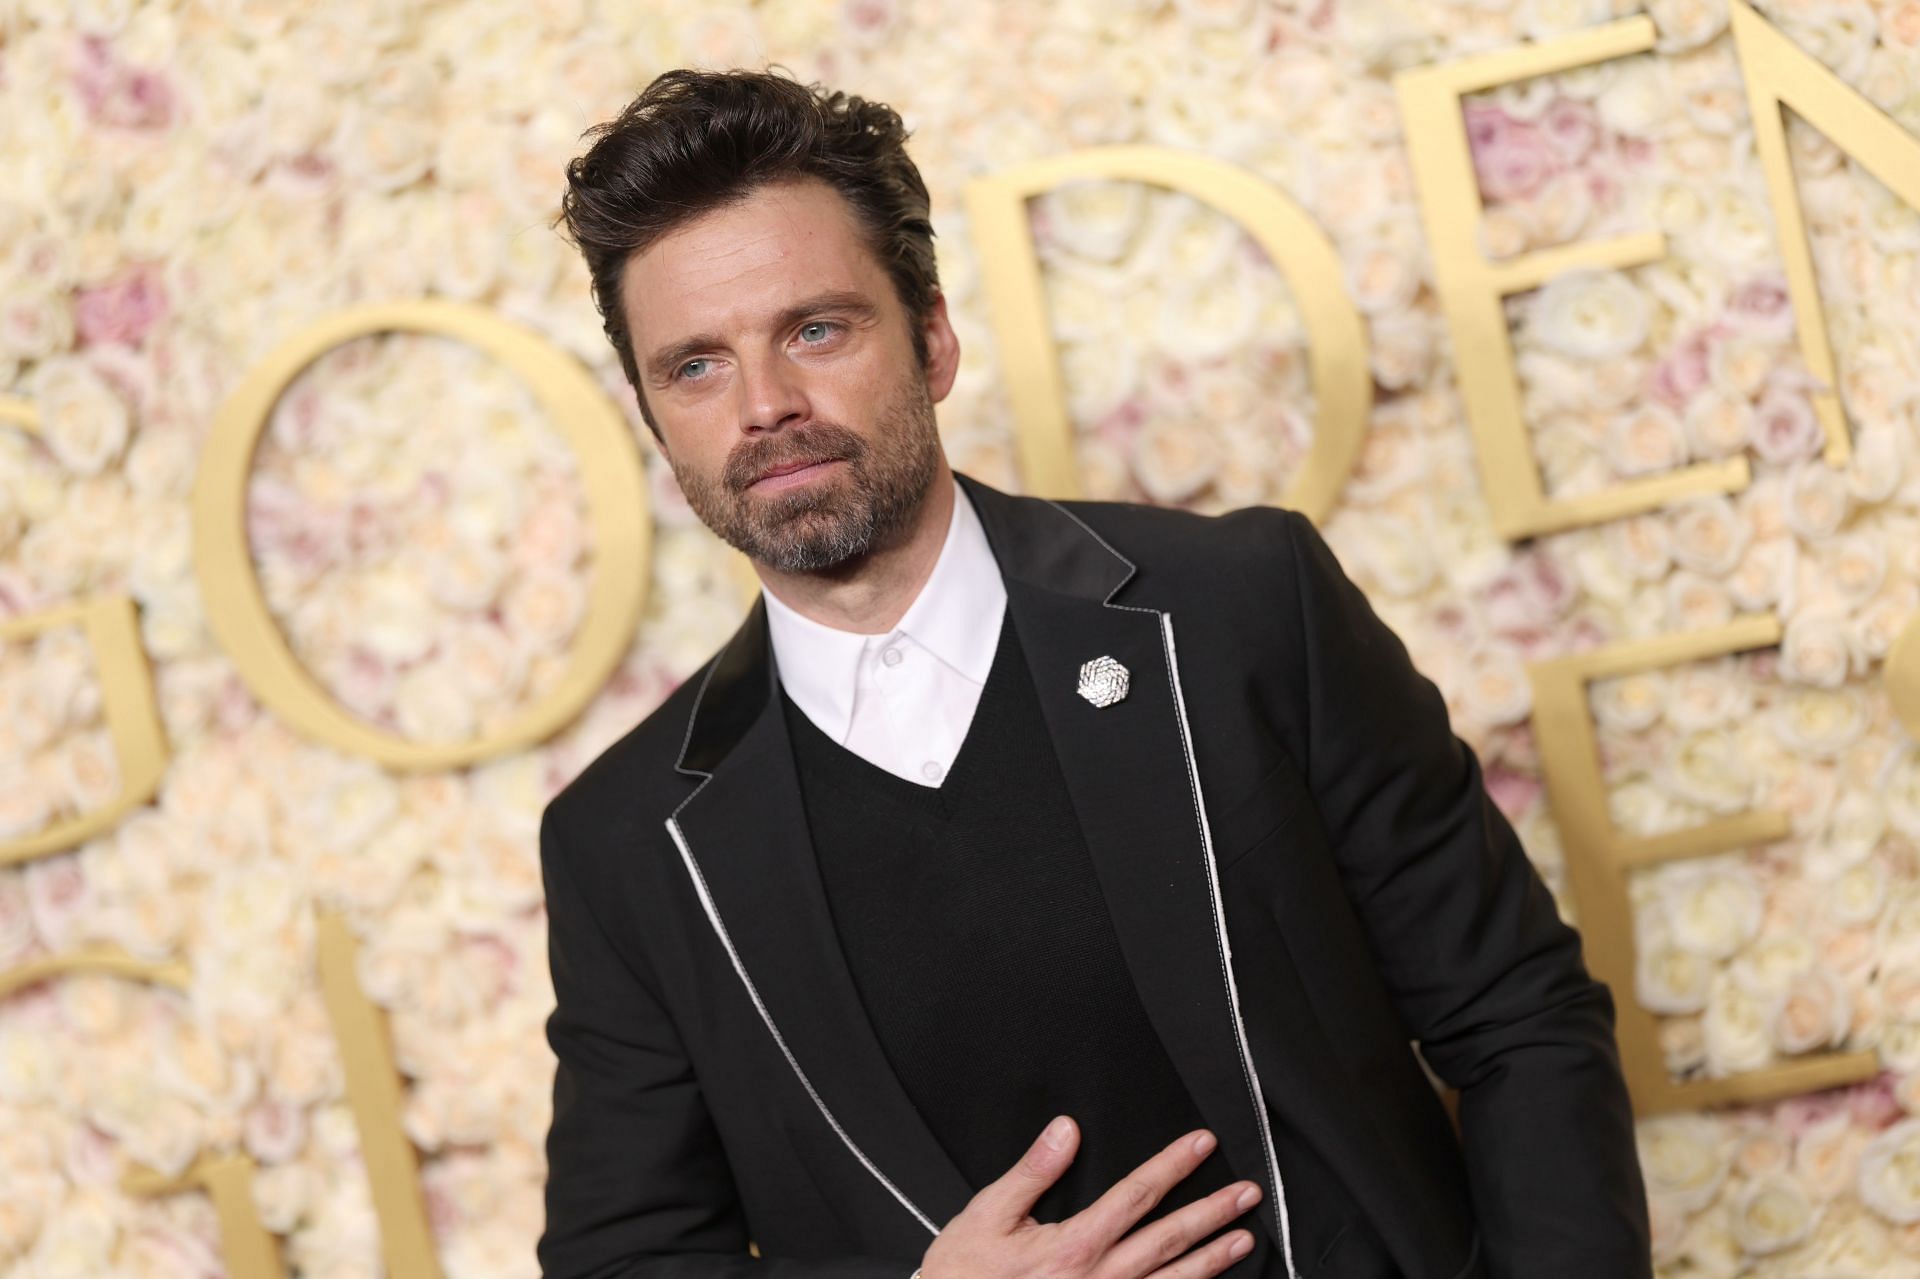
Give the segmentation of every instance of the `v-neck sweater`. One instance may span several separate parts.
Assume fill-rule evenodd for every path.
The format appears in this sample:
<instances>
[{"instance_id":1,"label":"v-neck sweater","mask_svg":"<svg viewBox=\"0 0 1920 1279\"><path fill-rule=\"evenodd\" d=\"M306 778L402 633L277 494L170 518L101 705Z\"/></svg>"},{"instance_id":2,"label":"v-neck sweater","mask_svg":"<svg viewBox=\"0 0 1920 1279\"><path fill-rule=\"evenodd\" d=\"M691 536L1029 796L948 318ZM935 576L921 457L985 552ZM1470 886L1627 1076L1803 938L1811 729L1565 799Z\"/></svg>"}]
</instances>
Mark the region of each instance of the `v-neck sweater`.
<instances>
[{"instance_id":1,"label":"v-neck sweater","mask_svg":"<svg viewBox=\"0 0 1920 1279\"><path fill-rule=\"evenodd\" d=\"M782 692L813 847L844 956L879 1042L906 1093L976 1191L1007 1172L1055 1114L1073 1115L1083 1134L1075 1160L1033 1210L1038 1221L1059 1220L1078 1211L1176 1137L1204 1123L1151 1023L1129 974L1009 613L971 725L941 786L928 787L900 778L832 741ZM1218 1149L1152 1213L1149 1220L1229 1183L1231 1177Z\"/></svg>"}]
</instances>

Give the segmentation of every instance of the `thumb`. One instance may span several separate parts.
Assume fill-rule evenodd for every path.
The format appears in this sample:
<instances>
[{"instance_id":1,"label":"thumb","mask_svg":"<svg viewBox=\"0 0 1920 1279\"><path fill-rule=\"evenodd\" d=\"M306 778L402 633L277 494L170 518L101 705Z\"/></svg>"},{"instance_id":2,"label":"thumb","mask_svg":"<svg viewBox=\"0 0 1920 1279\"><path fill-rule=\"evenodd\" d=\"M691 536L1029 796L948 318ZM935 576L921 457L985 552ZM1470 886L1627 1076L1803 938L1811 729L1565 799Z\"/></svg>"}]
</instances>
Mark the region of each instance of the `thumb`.
<instances>
[{"instance_id":1,"label":"thumb","mask_svg":"<svg viewBox=\"0 0 1920 1279\"><path fill-rule=\"evenodd\" d=\"M1011 1169L980 1192L974 1202L990 1220L1010 1230L1026 1218L1039 1199L1060 1177L1076 1155L1079 1135L1077 1125L1070 1117L1063 1115L1053 1120Z\"/></svg>"}]
</instances>

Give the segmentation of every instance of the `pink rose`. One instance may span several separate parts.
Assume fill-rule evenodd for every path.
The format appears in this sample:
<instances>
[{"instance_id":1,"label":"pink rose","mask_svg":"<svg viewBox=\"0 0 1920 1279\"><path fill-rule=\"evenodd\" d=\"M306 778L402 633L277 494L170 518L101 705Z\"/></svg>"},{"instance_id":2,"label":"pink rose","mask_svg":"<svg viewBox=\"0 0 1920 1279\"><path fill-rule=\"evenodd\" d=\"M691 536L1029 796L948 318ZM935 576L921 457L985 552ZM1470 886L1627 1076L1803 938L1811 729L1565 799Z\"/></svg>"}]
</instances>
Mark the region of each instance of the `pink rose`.
<instances>
[{"instance_id":1,"label":"pink rose","mask_svg":"<svg viewBox=\"0 0 1920 1279\"><path fill-rule=\"evenodd\" d=\"M1468 135L1480 188L1484 197L1498 202L1528 197L1562 168L1556 149L1542 131L1532 123L1512 120L1501 108L1482 103L1469 103L1466 108Z\"/></svg>"},{"instance_id":2,"label":"pink rose","mask_svg":"<svg viewBox=\"0 0 1920 1279\"><path fill-rule=\"evenodd\" d=\"M1533 809L1543 788L1538 777L1501 767L1492 767L1485 772L1484 781L1486 791L1509 821L1517 822Z\"/></svg>"},{"instance_id":3,"label":"pink rose","mask_svg":"<svg viewBox=\"0 0 1920 1279\"><path fill-rule=\"evenodd\" d=\"M119 63L105 38L90 36L82 38L74 71L74 83L91 121L97 125L134 130L166 129L175 119L176 96L169 81L156 72Z\"/></svg>"},{"instance_id":4,"label":"pink rose","mask_svg":"<svg viewBox=\"0 0 1920 1279\"><path fill-rule=\"evenodd\" d=\"M1676 343L1647 373L1646 386L1648 395L1676 410L1683 409L1698 391L1708 383L1710 377L1709 358L1711 343L1708 333L1701 330Z\"/></svg>"},{"instance_id":5,"label":"pink rose","mask_svg":"<svg viewBox=\"0 0 1920 1279\"><path fill-rule=\"evenodd\" d=\"M1596 114L1590 104L1574 99L1560 98L1547 108L1540 121L1541 130L1560 158L1569 164L1576 164L1591 152L1600 136Z\"/></svg>"},{"instance_id":6,"label":"pink rose","mask_svg":"<svg viewBox=\"0 0 1920 1279\"><path fill-rule=\"evenodd\" d=\"M1882 1072L1875 1079L1845 1090L1847 1107L1855 1123L1874 1130L1884 1129L1899 1119L1904 1112L1896 1096L1897 1077L1892 1072Z\"/></svg>"},{"instance_id":7,"label":"pink rose","mask_svg":"<svg viewBox=\"0 0 1920 1279\"><path fill-rule=\"evenodd\" d=\"M1752 444L1753 451L1766 461L1783 464L1813 456L1824 444L1824 434L1810 404L1804 395L1774 386L1764 394L1757 405Z\"/></svg>"},{"instance_id":8,"label":"pink rose","mask_svg":"<svg viewBox=\"0 0 1920 1279\"><path fill-rule=\"evenodd\" d=\"M1779 1104L1772 1114L1772 1124L1777 1130L1789 1138L1797 1139L1843 1111L1849 1104L1843 1090L1830 1089L1825 1091L1793 1097Z\"/></svg>"},{"instance_id":9,"label":"pink rose","mask_svg":"<svg viewBox=\"0 0 1920 1279\"><path fill-rule=\"evenodd\" d=\"M1784 280L1770 273L1748 281L1734 290L1727 299L1727 315L1743 328L1773 339L1784 339L1794 331L1794 321L1790 298Z\"/></svg>"},{"instance_id":10,"label":"pink rose","mask_svg":"<svg viewBox=\"0 0 1920 1279\"><path fill-rule=\"evenodd\" d=\"M118 344L138 346L151 328L168 315L168 300L158 267L152 264L138 264L106 283L77 289L74 300L75 326L80 345Z\"/></svg>"},{"instance_id":11,"label":"pink rose","mask_svg":"<svg viewBox=\"0 0 1920 1279\"><path fill-rule=\"evenodd\" d=\"M63 950L74 940L78 924L87 914L92 902L92 895L77 853L30 862L23 871L28 908L40 937L51 950Z\"/></svg>"}]
</instances>

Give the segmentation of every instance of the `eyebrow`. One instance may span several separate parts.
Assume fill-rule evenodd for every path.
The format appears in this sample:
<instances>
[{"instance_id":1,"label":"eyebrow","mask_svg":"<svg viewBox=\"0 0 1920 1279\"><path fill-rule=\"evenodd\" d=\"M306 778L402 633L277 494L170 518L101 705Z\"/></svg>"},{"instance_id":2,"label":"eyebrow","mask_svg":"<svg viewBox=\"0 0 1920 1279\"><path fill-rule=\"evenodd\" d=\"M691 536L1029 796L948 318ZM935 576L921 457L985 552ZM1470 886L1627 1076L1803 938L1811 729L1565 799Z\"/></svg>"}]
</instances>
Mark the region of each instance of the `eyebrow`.
<instances>
[{"instance_id":1,"label":"eyebrow","mask_svg":"<svg viewBox=\"0 0 1920 1279\"><path fill-rule=\"evenodd\" d=\"M877 314L877 309L862 293L840 289L816 295L786 308L776 316L772 328L776 330L784 329L812 315L829 311L846 313L861 319L869 319ZM650 380L664 383L682 362L706 350L725 345L725 338L710 333L692 336L659 351L648 360L646 368Z\"/></svg>"}]
</instances>

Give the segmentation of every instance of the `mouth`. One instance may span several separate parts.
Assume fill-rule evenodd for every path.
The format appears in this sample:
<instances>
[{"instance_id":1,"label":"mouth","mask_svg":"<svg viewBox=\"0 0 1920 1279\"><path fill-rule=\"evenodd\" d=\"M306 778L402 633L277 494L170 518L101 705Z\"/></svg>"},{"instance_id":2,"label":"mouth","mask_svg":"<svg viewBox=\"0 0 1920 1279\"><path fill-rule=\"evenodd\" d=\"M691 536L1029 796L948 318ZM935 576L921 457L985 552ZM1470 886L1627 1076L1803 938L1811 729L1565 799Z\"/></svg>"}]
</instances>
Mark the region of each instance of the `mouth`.
<instances>
[{"instance_id":1,"label":"mouth","mask_svg":"<svg viewBox=\"0 0 1920 1279\"><path fill-rule=\"evenodd\" d=\"M764 470L748 488L758 491L773 491L792 487L810 482L841 463L842 459L834 458L819 459L805 459L782 463Z\"/></svg>"}]
</instances>

